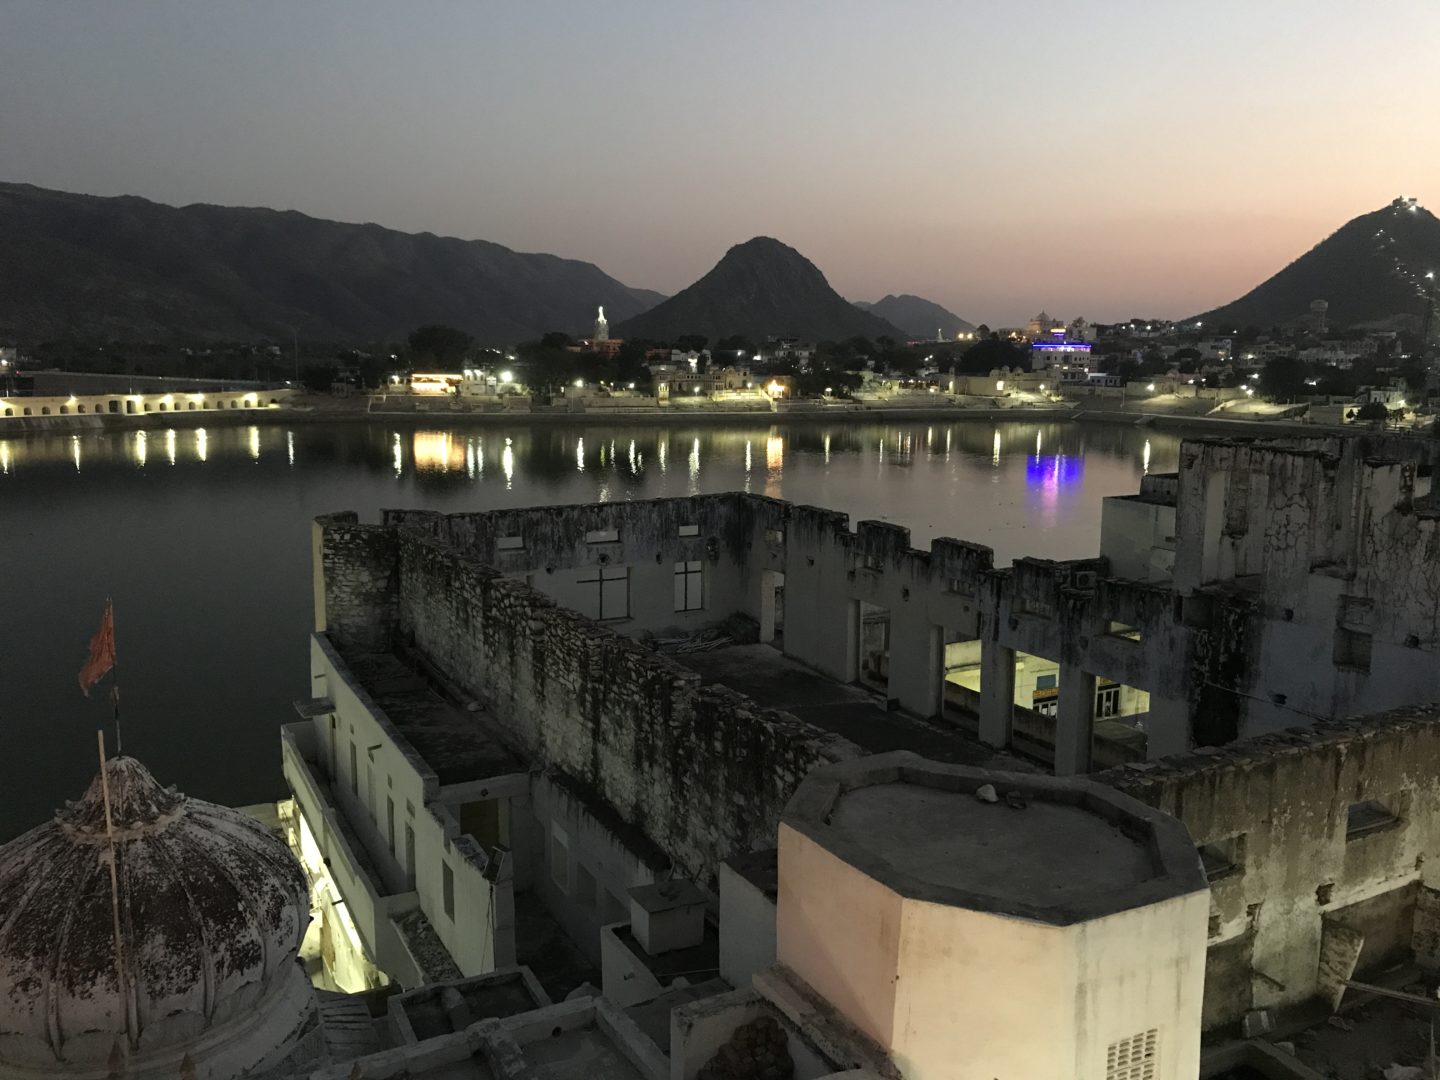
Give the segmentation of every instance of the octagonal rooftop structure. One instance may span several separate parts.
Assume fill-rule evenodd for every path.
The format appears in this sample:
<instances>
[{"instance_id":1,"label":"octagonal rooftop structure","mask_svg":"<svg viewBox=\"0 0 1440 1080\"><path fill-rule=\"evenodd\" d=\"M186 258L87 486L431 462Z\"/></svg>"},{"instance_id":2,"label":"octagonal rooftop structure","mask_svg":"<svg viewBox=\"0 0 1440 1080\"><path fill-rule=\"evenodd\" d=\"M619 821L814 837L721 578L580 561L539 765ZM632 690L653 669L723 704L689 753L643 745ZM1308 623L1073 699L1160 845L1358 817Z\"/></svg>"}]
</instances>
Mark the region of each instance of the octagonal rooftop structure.
<instances>
[{"instance_id":1,"label":"octagonal rooftop structure","mask_svg":"<svg viewBox=\"0 0 1440 1080\"><path fill-rule=\"evenodd\" d=\"M909 752L895 752L844 763L811 773L787 805L782 822L904 897L1064 926L1206 889L1207 882L1190 834L1179 820L1106 786L1080 778L1008 773L929 761ZM983 801L976 793L988 784L999 801Z\"/></svg>"},{"instance_id":2,"label":"octagonal rooftop structure","mask_svg":"<svg viewBox=\"0 0 1440 1080\"><path fill-rule=\"evenodd\" d=\"M1036 1080L1104 1080L1115 1075L1177 1080L1197 1075L1210 891L1196 849L1181 822L1089 779L1005 773L933 762L903 751L826 766L805 778L782 816L778 840L777 959L855 1027L881 1045L907 1080L957 1076L1023 1076Z\"/></svg>"}]
</instances>

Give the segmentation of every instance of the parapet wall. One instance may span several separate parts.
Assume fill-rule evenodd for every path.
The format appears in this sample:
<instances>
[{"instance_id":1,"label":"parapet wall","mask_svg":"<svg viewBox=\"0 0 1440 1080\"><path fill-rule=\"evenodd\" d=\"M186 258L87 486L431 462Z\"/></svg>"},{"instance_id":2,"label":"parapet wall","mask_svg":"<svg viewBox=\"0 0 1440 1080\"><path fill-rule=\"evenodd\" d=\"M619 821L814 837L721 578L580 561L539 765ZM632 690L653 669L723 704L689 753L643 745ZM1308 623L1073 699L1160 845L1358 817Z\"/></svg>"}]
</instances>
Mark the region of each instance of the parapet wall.
<instances>
[{"instance_id":1,"label":"parapet wall","mask_svg":"<svg viewBox=\"0 0 1440 1080\"><path fill-rule=\"evenodd\" d=\"M477 698L506 729L511 744L537 767L558 769L589 796L612 809L666 852L678 873L708 881L725 857L772 844L781 810L802 777L818 765L856 755L854 746L781 712L761 708L744 696L721 687L700 687L699 676L634 642L563 608L521 581L513 580L428 534L433 530L357 526L352 515L336 515L318 522L327 629L342 650L378 648L381 637L414 645L457 687Z\"/></svg>"}]
</instances>

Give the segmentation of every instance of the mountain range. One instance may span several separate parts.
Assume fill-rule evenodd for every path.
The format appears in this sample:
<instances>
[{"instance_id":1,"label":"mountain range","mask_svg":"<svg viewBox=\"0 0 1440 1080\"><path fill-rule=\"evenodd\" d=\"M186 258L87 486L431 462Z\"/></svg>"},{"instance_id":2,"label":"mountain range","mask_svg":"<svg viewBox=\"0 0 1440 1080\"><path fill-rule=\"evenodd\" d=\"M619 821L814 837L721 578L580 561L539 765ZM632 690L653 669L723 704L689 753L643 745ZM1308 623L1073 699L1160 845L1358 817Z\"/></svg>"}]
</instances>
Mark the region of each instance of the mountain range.
<instances>
[{"instance_id":1,"label":"mountain range","mask_svg":"<svg viewBox=\"0 0 1440 1080\"><path fill-rule=\"evenodd\" d=\"M904 339L906 334L891 323L848 302L831 288L821 271L796 250L771 237L757 237L729 249L717 264L695 283L652 308L618 325L617 336L671 341L682 334L697 334L716 339L737 333L758 342L773 337L793 337L814 340L838 340L856 336Z\"/></svg>"},{"instance_id":2,"label":"mountain range","mask_svg":"<svg viewBox=\"0 0 1440 1080\"><path fill-rule=\"evenodd\" d=\"M1430 284L1427 273L1440 271L1440 220L1411 199L1401 197L1379 210L1354 218L1322 242L1239 299L1193 318L1223 329L1252 325L1264 328L1293 323L1306 317L1313 300L1328 302L1328 323L1332 328L1367 327L1414 330L1422 319Z\"/></svg>"},{"instance_id":3,"label":"mountain range","mask_svg":"<svg viewBox=\"0 0 1440 1080\"><path fill-rule=\"evenodd\" d=\"M197 205L174 208L134 197L98 197L54 191L22 184L0 183L0 341L32 342L66 337L107 340L289 340L292 330L302 339L346 343L400 340L419 325L442 322L465 330L491 345L538 337L549 329L588 334L600 304L614 321L636 314L664 298L660 293L628 287L589 263L543 254L518 253L495 243L404 233L372 224L343 224L289 211Z\"/></svg>"},{"instance_id":4,"label":"mountain range","mask_svg":"<svg viewBox=\"0 0 1440 1080\"><path fill-rule=\"evenodd\" d=\"M856 301L854 305L886 320L904 331L911 338L934 339L938 335L943 338L953 340L959 333L973 331L976 326L936 303L910 294L891 295L873 303Z\"/></svg>"}]
</instances>

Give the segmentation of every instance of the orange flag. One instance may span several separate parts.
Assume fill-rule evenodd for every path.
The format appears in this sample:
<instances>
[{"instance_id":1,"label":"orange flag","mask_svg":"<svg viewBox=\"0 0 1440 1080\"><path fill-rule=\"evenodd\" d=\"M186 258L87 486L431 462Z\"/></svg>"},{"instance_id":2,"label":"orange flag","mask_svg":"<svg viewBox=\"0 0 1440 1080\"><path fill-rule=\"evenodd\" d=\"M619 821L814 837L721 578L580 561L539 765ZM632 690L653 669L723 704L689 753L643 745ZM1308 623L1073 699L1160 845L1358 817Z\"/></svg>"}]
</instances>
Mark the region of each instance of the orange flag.
<instances>
[{"instance_id":1,"label":"orange flag","mask_svg":"<svg viewBox=\"0 0 1440 1080\"><path fill-rule=\"evenodd\" d=\"M90 643L88 658L79 673L79 684L82 691L88 698L88 690L108 672L115 667L115 643L112 606L107 602L102 619L101 627Z\"/></svg>"}]
</instances>

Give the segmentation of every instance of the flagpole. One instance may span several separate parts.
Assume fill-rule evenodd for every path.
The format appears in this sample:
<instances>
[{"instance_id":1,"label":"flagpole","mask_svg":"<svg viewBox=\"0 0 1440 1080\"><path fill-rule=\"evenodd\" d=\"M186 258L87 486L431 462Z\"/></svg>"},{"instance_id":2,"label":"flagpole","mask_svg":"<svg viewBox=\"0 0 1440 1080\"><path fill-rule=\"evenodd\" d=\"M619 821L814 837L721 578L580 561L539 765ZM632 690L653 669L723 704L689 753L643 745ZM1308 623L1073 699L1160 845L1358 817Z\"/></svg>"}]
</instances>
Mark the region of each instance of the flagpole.
<instances>
[{"instance_id":1,"label":"flagpole","mask_svg":"<svg viewBox=\"0 0 1440 1080\"><path fill-rule=\"evenodd\" d=\"M120 713L120 696L118 682L118 652L115 643L113 604L111 598L107 596L107 609L110 613L111 631L111 662L112 688L111 693L116 740L116 757L123 755L121 736Z\"/></svg>"},{"instance_id":2,"label":"flagpole","mask_svg":"<svg viewBox=\"0 0 1440 1080\"><path fill-rule=\"evenodd\" d=\"M108 861L112 898L112 915L115 946L115 958L118 986L118 1003L126 1020L127 1032L129 1027L129 996L124 955L124 945L121 925L116 852L107 773L104 735L102 729L97 731L101 786L109 857Z\"/></svg>"}]
</instances>

